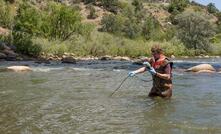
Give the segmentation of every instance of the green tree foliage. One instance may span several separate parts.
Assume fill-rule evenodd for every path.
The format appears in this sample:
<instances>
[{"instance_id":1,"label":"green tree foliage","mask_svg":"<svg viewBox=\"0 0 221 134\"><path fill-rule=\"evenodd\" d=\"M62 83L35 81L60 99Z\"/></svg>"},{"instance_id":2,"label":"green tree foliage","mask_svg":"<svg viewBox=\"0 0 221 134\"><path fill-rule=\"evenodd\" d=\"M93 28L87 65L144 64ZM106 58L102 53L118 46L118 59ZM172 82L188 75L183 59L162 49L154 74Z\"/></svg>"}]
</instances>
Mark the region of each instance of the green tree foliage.
<instances>
[{"instance_id":1,"label":"green tree foliage","mask_svg":"<svg viewBox=\"0 0 221 134\"><path fill-rule=\"evenodd\" d=\"M73 8L68 6L62 5L63 4L50 3L49 8L46 12L48 13L44 22L43 29L45 29L47 30L43 32L49 33L49 37L57 39L65 40L75 33L78 33L78 29L80 28L81 18L80 13ZM44 26L47 26L47 28L44 28ZM48 26L47 24L48 22Z\"/></svg>"},{"instance_id":2,"label":"green tree foliage","mask_svg":"<svg viewBox=\"0 0 221 134\"><path fill-rule=\"evenodd\" d=\"M98 0L84 0L82 1L86 4L96 4L94 3Z\"/></svg>"},{"instance_id":3,"label":"green tree foliage","mask_svg":"<svg viewBox=\"0 0 221 134\"><path fill-rule=\"evenodd\" d=\"M9 4L7 4L4 0L0 0L0 26L7 27L5 28L10 28L10 25L12 20L11 16L12 17L10 9Z\"/></svg>"},{"instance_id":4,"label":"green tree foliage","mask_svg":"<svg viewBox=\"0 0 221 134\"><path fill-rule=\"evenodd\" d=\"M35 44L34 45L32 41L31 38L32 40L32 35L31 35L27 33L21 32L15 32L13 33L14 37L14 41L13 43L16 47L18 52L22 52L20 53L33 56L37 56L39 55L41 51L41 47L39 45Z\"/></svg>"},{"instance_id":5,"label":"green tree foliage","mask_svg":"<svg viewBox=\"0 0 221 134\"><path fill-rule=\"evenodd\" d=\"M146 16L143 9L142 2L135 0L130 5L126 5L122 10L122 12L117 14L118 15L112 15L104 16L102 20L102 31L123 35L131 39L140 38L138 37L144 38L147 40L153 39L154 40L161 40L163 37L163 33L161 27L159 23L156 18L150 17L152 16L146 17Z\"/></svg>"},{"instance_id":6,"label":"green tree foliage","mask_svg":"<svg viewBox=\"0 0 221 134\"><path fill-rule=\"evenodd\" d=\"M101 4L105 7L104 8L114 13L117 13L118 11L119 6L118 8L119 5L119 1L117 0L101 0Z\"/></svg>"},{"instance_id":7,"label":"green tree foliage","mask_svg":"<svg viewBox=\"0 0 221 134\"><path fill-rule=\"evenodd\" d=\"M143 25L142 32L143 37L147 40L148 40L154 37L154 36L158 36L160 35L155 35L159 30L160 32L160 26L157 20L152 17L147 17Z\"/></svg>"},{"instance_id":8,"label":"green tree foliage","mask_svg":"<svg viewBox=\"0 0 221 134\"><path fill-rule=\"evenodd\" d=\"M40 10L26 3L20 5L17 15L14 28L15 31L24 32L32 35L39 36L51 39L56 39L65 40L75 34L80 34L81 28L84 27L84 24L81 24L81 17L79 12L75 9L69 6L66 6L62 4L51 2L48 7L48 8L44 10Z\"/></svg>"},{"instance_id":9,"label":"green tree foliage","mask_svg":"<svg viewBox=\"0 0 221 134\"><path fill-rule=\"evenodd\" d=\"M209 13L213 14L219 12L219 11L216 7L214 3L210 3L207 5L207 9Z\"/></svg>"},{"instance_id":10,"label":"green tree foliage","mask_svg":"<svg viewBox=\"0 0 221 134\"><path fill-rule=\"evenodd\" d=\"M37 9L26 3L22 3L24 4L21 4L18 10L16 18L15 17L14 31L19 32L23 32L32 35L37 35L41 33L41 15L39 11Z\"/></svg>"},{"instance_id":11,"label":"green tree foliage","mask_svg":"<svg viewBox=\"0 0 221 134\"><path fill-rule=\"evenodd\" d=\"M23 2L19 7L15 21L13 30L14 39L14 43L17 47L20 52L23 53L31 55L37 55L41 49L39 48L35 45L33 45L32 40L33 37L42 37L46 38L50 40L59 40L64 41L68 39L70 39L75 35L83 35L87 40L89 36L94 27L91 25L81 23L81 17L79 11L78 11L70 6L66 6L62 4L53 2L50 2L48 7L43 9L35 8L37 7L32 5L28 2Z\"/></svg>"},{"instance_id":12,"label":"green tree foliage","mask_svg":"<svg viewBox=\"0 0 221 134\"><path fill-rule=\"evenodd\" d=\"M142 31L141 26L137 23L136 22L129 19L128 18L125 22L123 31L125 36L131 39L132 39L136 38L140 36Z\"/></svg>"},{"instance_id":13,"label":"green tree foliage","mask_svg":"<svg viewBox=\"0 0 221 134\"><path fill-rule=\"evenodd\" d=\"M187 6L189 2L189 0L171 0L170 3L168 10L171 14L172 13L176 14L180 12L184 11L185 7L187 7Z\"/></svg>"},{"instance_id":14,"label":"green tree foliage","mask_svg":"<svg viewBox=\"0 0 221 134\"><path fill-rule=\"evenodd\" d=\"M133 0L132 5L135 6L135 13L136 13L142 10L143 9L143 5L141 1L139 0Z\"/></svg>"},{"instance_id":15,"label":"green tree foliage","mask_svg":"<svg viewBox=\"0 0 221 134\"><path fill-rule=\"evenodd\" d=\"M104 16L101 22L102 26L102 31L106 32L115 33L120 33L122 30L124 23L124 18L122 16L118 15L117 15L109 14L111 15Z\"/></svg>"},{"instance_id":16,"label":"green tree foliage","mask_svg":"<svg viewBox=\"0 0 221 134\"><path fill-rule=\"evenodd\" d=\"M94 7L95 6L90 5L86 8L89 8L90 14L86 17L89 19L93 19L97 18L96 11Z\"/></svg>"},{"instance_id":17,"label":"green tree foliage","mask_svg":"<svg viewBox=\"0 0 221 134\"><path fill-rule=\"evenodd\" d=\"M221 33L221 23L219 23L217 27L217 33Z\"/></svg>"},{"instance_id":18,"label":"green tree foliage","mask_svg":"<svg viewBox=\"0 0 221 134\"><path fill-rule=\"evenodd\" d=\"M194 49L196 54L198 54L204 52L209 52L211 47L210 46L209 39L215 34L214 29L210 22L208 21L207 17L202 15L198 13L190 12L184 12L176 17L176 19L178 23L177 27L178 29L178 36L182 41L186 47L190 49Z\"/></svg>"},{"instance_id":19,"label":"green tree foliage","mask_svg":"<svg viewBox=\"0 0 221 134\"><path fill-rule=\"evenodd\" d=\"M14 0L5 0L6 2L13 3L16 1Z\"/></svg>"},{"instance_id":20,"label":"green tree foliage","mask_svg":"<svg viewBox=\"0 0 221 134\"><path fill-rule=\"evenodd\" d=\"M33 44L31 40L33 36L37 36L40 35L41 31L41 15L39 11L38 10L27 3L22 3L19 7L18 11L17 12L17 16L15 17L15 21L13 29L13 44L17 47L17 51L28 55L36 56L40 53L41 49L39 46Z\"/></svg>"}]
</instances>

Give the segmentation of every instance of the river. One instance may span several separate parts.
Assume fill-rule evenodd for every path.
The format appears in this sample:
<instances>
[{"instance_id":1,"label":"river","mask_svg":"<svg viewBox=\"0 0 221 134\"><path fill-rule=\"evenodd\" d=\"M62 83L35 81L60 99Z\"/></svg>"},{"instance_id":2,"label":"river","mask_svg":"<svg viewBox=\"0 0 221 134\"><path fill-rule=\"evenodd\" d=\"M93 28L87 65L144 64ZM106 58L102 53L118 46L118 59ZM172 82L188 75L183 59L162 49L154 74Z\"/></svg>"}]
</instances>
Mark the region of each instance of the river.
<instances>
[{"instance_id":1,"label":"river","mask_svg":"<svg viewBox=\"0 0 221 134\"><path fill-rule=\"evenodd\" d=\"M141 66L125 61L95 61L79 62L76 64L64 64L53 62L50 64L38 64L31 61L24 61L0 62L0 69L12 65L29 65L34 71L19 73L3 71L0 72L0 133L3 134L148 134L221 134L221 74L200 74L185 72L182 70L201 63L207 63L211 64L217 69L221 68L221 59L187 59L185 60L174 60L173 80L174 86L172 99L166 100L160 98L152 99L147 97L151 87L152 83L144 80L151 80L151 76L147 73L139 74L138 77L128 78L117 92L111 98L110 95L127 75L129 71L139 68Z\"/></svg>"}]
</instances>

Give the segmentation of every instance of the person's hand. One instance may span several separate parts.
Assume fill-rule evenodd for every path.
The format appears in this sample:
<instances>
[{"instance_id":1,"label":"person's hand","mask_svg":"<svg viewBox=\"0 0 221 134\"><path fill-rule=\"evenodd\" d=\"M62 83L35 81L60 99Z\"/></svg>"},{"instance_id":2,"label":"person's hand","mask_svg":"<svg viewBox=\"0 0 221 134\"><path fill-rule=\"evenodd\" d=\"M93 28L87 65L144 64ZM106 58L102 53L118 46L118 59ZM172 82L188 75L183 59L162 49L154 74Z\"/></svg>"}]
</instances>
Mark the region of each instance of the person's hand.
<instances>
[{"instance_id":1,"label":"person's hand","mask_svg":"<svg viewBox=\"0 0 221 134\"><path fill-rule=\"evenodd\" d=\"M148 69L148 73L149 71L152 75L156 75L156 73L157 73L153 67L150 67L150 69Z\"/></svg>"},{"instance_id":2,"label":"person's hand","mask_svg":"<svg viewBox=\"0 0 221 134\"><path fill-rule=\"evenodd\" d=\"M149 69L150 69L151 66L149 62L143 62L143 66L144 64L146 68Z\"/></svg>"},{"instance_id":3,"label":"person's hand","mask_svg":"<svg viewBox=\"0 0 221 134\"><path fill-rule=\"evenodd\" d=\"M132 71L128 73L128 76L131 77L135 76L136 72L134 71Z\"/></svg>"}]
</instances>

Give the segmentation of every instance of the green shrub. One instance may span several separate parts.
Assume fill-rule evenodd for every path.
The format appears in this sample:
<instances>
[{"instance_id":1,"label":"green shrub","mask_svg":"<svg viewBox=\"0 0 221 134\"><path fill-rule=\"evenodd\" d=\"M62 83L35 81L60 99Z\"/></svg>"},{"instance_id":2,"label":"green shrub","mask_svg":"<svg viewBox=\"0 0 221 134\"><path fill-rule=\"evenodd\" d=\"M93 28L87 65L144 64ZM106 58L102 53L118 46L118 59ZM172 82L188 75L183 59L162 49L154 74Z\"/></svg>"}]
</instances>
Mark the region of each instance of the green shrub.
<instances>
[{"instance_id":1,"label":"green shrub","mask_svg":"<svg viewBox=\"0 0 221 134\"><path fill-rule=\"evenodd\" d=\"M101 4L105 7L104 8L114 13L117 13L118 11L119 5L119 1L117 0L101 0Z\"/></svg>"},{"instance_id":2,"label":"green shrub","mask_svg":"<svg viewBox=\"0 0 221 134\"><path fill-rule=\"evenodd\" d=\"M124 27L123 31L125 36L131 39L132 39L136 38L140 36L142 32L142 27L137 23L136 22L129 19L125 21Z\"/></svg>"},{"instance_id":3,"label":"green shrub","mask_svg":"<svg viewBox=\"0 0 221 134\"><path fill-rule=\"evenodd\" d=\"M60 4L54 3L50 3L49 6L48 10L45 12L49 12L48 13L46 16L45 23L49 23L50 24L45 24L41 27L46 30L43 32L50 35L48 36L52 39L58 39L65 40L69 38L72 34L76 34L77 33L79 28L80 28L81 18L80 14L78 11L71 7Z\"/></svg>"},{"instance_id":4,"label":"green shrub","mask_svg":"<svg viewBox=\"0 0 221 134\"><path fill-rule=\"evenodd\" d=\"M78 33L86 39L88 39L86 40L90 39L91 34L94 29L95 29L95 25L91 24L80 24L80 28L78 29Z\"/></svg>"},{"instance_id":5,"label":"green shrub","mask_svg":"<svg viewBox=\"0 0 221 134\"><path fill-rule=\"evenodd\" d=\"M217 43L214 43L212 46L212 53L210 54L215 55L221 55L221 42Z\"/></svg>"},{"instance_id":6,"label":"green shrub","mask_svg":"<svg viewBox=\"0 0 221 134\"><path fill-rule=\"evenodd\" d=\"M90 13L87 17L89 19L94 19L98 17L96 14L96 10L95 10L94 6L90 5L88 6Z\"/></svg>"},{"instance_id":7,"label":"green shrub","mask_svg":"<svg viewBox=\"0 0 221 134\"><path fill-rule=\"evenodd\" d=\"M129 4L125 6L122 10L122 15L128 18L135 17L135 7Z\"/></svg>"},{"instance_id":8,"label":"green shrub","mask_svg":"<svg viewBox=\"0 0 221 134\"><path fill-rule=\"evenodd\" d=\"M215 33L214 27L212 25L208 20L207 17L201 14L193 12L184 12L176 17L176 19L178 22L177 29L178 27L178 36L185 46L190 49L194 49L197 55L198 54L208 52L209 52L211 47L210 46L209 40Z\"/></svg>"},{"instance_id":9,"label":"green shrub","mask_svg":"<svg viewBox=\"0 0 221 134\"><path fill-rule=\"evenodd\" d=\"M216 7L214 3L210 3L207 5L207 9L209 13L213 14L219 12L219 11Z\"/></svg>"},{"instance_id":10,"label":"green shrub","mask_svg":"<svg viewBox=\"0 0 221 134\"><path fill-rule=\"evenodd\" d=\"M0 0L0 26L7 28L10 28L10 23L11 25L12 17L11 19L12 16L9 4L7 4L4 0Z\"/></svg>"},{"instance_id":11,"label":"green shrub","mask_svg":"<svg viewBox=\"0 0 221 134\"><path fill-rule=\"evenodd\" d=\"M143 3L139 0L133 0L132 5L135 6L135 11L136 13L142 10L143 8Z\"/></svg>"},{"instance_id":12,"label":"green shrub","mask_svg":"<svg viewBox=\"0 0 221 134\"><path fill-rule=\"evenodd\" d=\"M119 15L115 15L111 14L110 15L104 16L101 21L102 27L102 31L106 32L115 33L120 33L122 30L124 24L124 20L125 21L123 17Z\"/></svg>"},{"instance_id":13,"label":"green shrub","mask_svg":"<svg viewBox=\"0 0 221 134\"><path fill-rule=\"evenodd\" d=\"M96 0L84 0L82 1L86 4L95 4Z\"/></svg>"},{"instance_id":14,"label":"green shrub","mask_svg":"<svg viewBox=\"0 0 221 134\"><path fill-rule=\"evenodd\" d=\"M210 41L211 43L216 44L221 43L221 34L218 34L216 35L210 39Z\"/></svg>"},{"instance_id":15,"label":"green shrub","mask_svg":"<svg viewBox=\"0 0 221 134\"><path fill-rule=\"evenodd\" d=\"M158 21L152 17L147 17L145 20L144 25L143 23L142 33L143 37L147 40L151 39L155 39L153 38L159 36L160 35L155 33L160 33L160 26Z\"/></svg>"},{"instance_id":16,"label":"green shrub","mask_svg":"<svg viewBox=\"0 0 221 134\"><path fill-rule=\"evenodd\" d=\"M221 12L218 12L217 11L216 16L220 22L221 20Z\"/></svg>"},{"instance_id":17,"label":"green shrub","mask_svg":"<svg viewBox=\"0 0 221 134\"><path fill-rule=\"evenodd\" d=\"M217 27L217 33L221 33L221 23L219 23Z\"/></svg>"},{"instance_id":18,"label":"green shrub","mask_svg":"<svg viewBox=\"0 0 221 134\"><path fill-rule=\"evenodd\" d=\"M32 39L31 41L32 37L30 34L19 32L15 32L13 33L14 37L14 41L13 43L16 47L16 51L17 51L23 54L34 56L38 56L40 54L41 50L42 50L40 46L36 44L33 44Z\"/></svg>"},{"instance_id":19,"label":"green shrub","mask_svg":"<svg viewBox=\"0 0 221 134\"><path fill-rule=\"evenodd\" d=\"M52 41L47 39L41 38L35 38L31 41L33 41L33 44L37 44L39 48L40 46L41 50L41 55L42 53L47 54L51 54L61 56L66 52L70 52L69 45L70 45L69 42L62 42L58 40L54 40Z\"/></svg>"},{"instance_id":20,"label":"green shrub","mask_svg":"<svg viewBox=\"0 0 221 134\"><path fill-rule=\"evenodd\" d=\"M15 18L15 22L13 30L16 31L23 32L32 35L39 35L41 32L41 15L39 10L38 12L38 10L27 3L24 3L20 5L18 10L17 12L17 16Z\"/></svg>"},{"instance_id":21,"label":"green shrub","mask_svg":"<svg viewBox=\"0 0 221 134\"><path fill-rule=\"evenodd\" d=\"M7 2L11 3L11 4L15 2L15 0L4 0Z\"/></svg>"},{"instance_id":22,"label":"green shrub","mask_svg":"<svg viewBox=\"0 0 221 134\"><path fill-rule=\"evenodd\" d=\"M168 10L171 14L172 13L176 14L180 12L184 11L185 7L187 7L187 6L189 2L189 0L171 0L170 3Z\"/></svg>"}]
</instances>

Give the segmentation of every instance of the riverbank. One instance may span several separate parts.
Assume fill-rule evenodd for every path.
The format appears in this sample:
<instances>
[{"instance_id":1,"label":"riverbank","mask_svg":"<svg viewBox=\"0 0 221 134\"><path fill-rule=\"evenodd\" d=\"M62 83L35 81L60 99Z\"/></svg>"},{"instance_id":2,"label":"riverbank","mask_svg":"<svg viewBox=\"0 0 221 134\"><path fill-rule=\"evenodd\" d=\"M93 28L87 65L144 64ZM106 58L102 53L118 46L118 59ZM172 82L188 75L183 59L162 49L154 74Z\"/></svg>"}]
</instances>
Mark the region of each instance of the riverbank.
<instances>
[{"instance_id":1,"label":"riverbank","mask_svg":"<svg viewBox=\"0 0 221 134\"><path fill-rule=\"evenodd\" d=\"M50 61L59 61L63 63L70 63L74 64L79 61L102 60L100 61L110 60L129 61L136 61L138 62L143 60L149 57L143 56L137 57L119 56L103 55L105 56L77 56L73 53L64 53L63 55L45 54L44 53L40 55L37 57L29 56L21 54L16 53L12 48L6 46L5 48L0 50L0 61L35 61L38 63L50 63ZM205 59L216 58L220 58L220 56L211 56L207 55L193 56L182 56L176 57L173 55L172 55L168 58L175 59Z\"/></svg>"}]
</instances>

